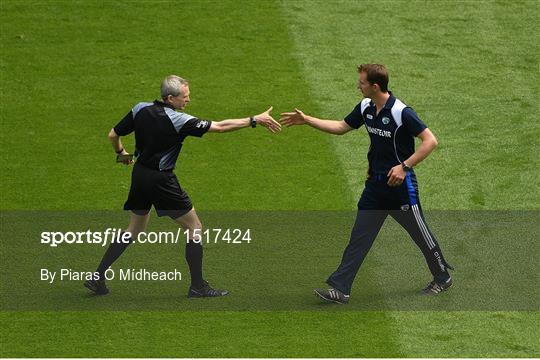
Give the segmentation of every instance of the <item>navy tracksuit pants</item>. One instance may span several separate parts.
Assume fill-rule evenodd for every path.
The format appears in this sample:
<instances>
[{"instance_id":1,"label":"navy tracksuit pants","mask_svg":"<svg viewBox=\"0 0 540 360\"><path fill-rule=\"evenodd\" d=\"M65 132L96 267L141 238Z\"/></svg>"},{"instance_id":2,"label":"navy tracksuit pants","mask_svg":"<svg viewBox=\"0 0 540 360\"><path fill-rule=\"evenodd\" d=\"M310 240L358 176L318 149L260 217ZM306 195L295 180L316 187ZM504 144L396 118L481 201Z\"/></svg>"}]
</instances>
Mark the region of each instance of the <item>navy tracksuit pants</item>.
<instances>
[{"instance_id":1,"label":"navy tracksuit pants","mask_svg":"<svg viewBox=\"0 0 540 360\"><path fill-rule=\"evenodd\" d=\"M344 252L341 263L335 272L328 278L327 283L345 294L350 294L353 281L387 216L392 216L409 234L420 249L435 280L442 282L449 279L448 268L452 268L445 260L435 237L426 224L419 201L417 181L414 172L410 170L401 186L391 187L387 185L388 178L384 175L371 175L365 183L365 187L358 204L358 211L354 226L352 230L349 243Z\"/></svg>"}]
</instances>

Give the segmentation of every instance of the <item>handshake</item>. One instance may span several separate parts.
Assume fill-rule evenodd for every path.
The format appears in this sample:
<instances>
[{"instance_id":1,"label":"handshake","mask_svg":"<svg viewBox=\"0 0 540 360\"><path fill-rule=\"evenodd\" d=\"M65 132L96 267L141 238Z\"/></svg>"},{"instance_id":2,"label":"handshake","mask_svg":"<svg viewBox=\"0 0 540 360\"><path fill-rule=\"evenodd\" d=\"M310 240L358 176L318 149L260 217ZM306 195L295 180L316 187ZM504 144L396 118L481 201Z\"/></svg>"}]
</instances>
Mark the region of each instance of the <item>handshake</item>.
<instances>
[{"instance_id":1,"label":"handshake","mask_svg":"<svg viewBox=\"0 0 540 360\"><path fill-rule=\"evenodd\" d=\"M294 109L294 111L281 113L280 121L276 121L271 114L273 108L271 105L267 110L259 114L249 118L229 119L209 122L205 120L195 119L189 120L193 122L183 134L185 136L189 135L202 136L201 129L206 127L205 131L222 133L233 131L251 126L254 127L258 124L266 128L273 133L279 133L282 129L282 125L288 127L298 125L308 124L312 127L321 131L337 135L343 134L353 129L343 120L339 121L331 120L324 120L304 114L300 109ZM110 133L109 137L117 154L117 162L129 165L134 163L133 156L125 151L113 127Z\"/></svg>"},{"instance_id":2,"label":"handshake","mask_svg":"<svg viewBox=\"0 0 540 360\"><path fill-rule=\"evenodd\" d=\"M258 124L268 129L271 133L276 133L281 131L281 125L288 127L296 125L301 125L307 123L307 116L301 110L297 109L291 112L285 112L280 114L281 116L279 122L274 119L271 114L273 109L272 105L269 109L264 112L253 117L254 121Z\"/></svg>"}]
</instances>

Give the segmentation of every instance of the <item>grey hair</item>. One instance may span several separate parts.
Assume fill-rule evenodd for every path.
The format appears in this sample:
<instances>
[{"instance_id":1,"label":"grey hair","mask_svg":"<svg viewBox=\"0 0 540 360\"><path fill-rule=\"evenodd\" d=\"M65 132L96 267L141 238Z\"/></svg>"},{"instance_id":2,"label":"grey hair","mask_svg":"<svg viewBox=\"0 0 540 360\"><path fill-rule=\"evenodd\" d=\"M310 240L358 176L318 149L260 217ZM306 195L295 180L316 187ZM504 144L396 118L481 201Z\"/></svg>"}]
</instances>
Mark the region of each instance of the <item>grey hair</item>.
<instances>
[{"instance_id":1,"label":"grey hair","mask_svg":"<svg viewBox=\"0 0 540 360\"><path fill-rule=\"evenodd\" d=\"M175 75L169 75L162 81L161 88L161 98L166 99L168 95L177 96L181 94L181 86L189 84L187 80Z\"/></svg>"}]
</instances>

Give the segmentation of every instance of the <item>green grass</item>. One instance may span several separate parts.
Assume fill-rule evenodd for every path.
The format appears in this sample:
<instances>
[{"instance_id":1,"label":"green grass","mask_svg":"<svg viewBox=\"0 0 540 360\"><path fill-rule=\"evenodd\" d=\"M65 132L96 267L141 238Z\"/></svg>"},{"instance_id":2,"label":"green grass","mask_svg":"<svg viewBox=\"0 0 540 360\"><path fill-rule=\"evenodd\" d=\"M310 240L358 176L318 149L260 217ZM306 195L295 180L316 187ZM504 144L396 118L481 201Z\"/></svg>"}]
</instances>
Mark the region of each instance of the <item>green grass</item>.
<instances>
[{"instance_id":1,"label":"green grass","mask_svg":"<svg viewBox=\"0 0 540 360\"><path fill-rule=\"evenodd\" d=\"M160 80L169 73L177 73L189 79L192 101L186 111L198 117L212 119L238 118L260 113L275 104L278 113L309 97L306 83L299 74L299 67L290 51L292 46L285 30L268 21L239 21L247 15L262 19L270 12L279 17L279 7L273 2L247 3L241 7L231 7L229 3L201 2L179 5L164 3L158 7L149 2L114 2L103 7L91 2L38 2L35 6L18 9L18 2L5 2L2 38L4 52L2 66L6 88L2 116L6 119L3 145L12 150L4 154L7 170L2 175L3 209L115 209L125 200L125 191L129 185L128 170L115 166L106 137L110 129L139 101L150 101L158 97ZM304 203L308 209L340 209L345 205L346 184L334 180L338 177L324 134L309 133L299 142L289 136L270 136L262 129L221 135L209 134L204 139L190 138L182 151L177 171L183 186L190 194L199 209L293 209ZM311 191L297 191L307 185L314 174L299 170L310 164L320 169L320 183L336 183L336 188L317 187L320 196L314 198ZM31 106L21 109L18 99L24 93ZM35 176L29 177L18 176L22 168ZM118 19L118 14L130 14L124 21ZM57 16L58 21L46 21L50 16ZM259 38L266 39L267 45L262 47ZM125 143L132 148L133 141L129 138ZM305 156L288 156L299 152Z\"/></svg>"},{"instance_id":2,"label":"green grass","mask_svg":"<svg viewBox=\"0 0 540 360\"><path fill-rule=\"evenodd\" d=\"M538 109L540 45L538 2L462 1L435 1L428 5L422 2L366 2L353 4L347 0L327 2L295 2L295 6L284 6L287 17L294 20L291 25L299 62L303 64L304 76L309 80L319 117L341 119L351 111L357 98L355 64L373 62L386 63L390 72L390 88L396 96L415 109L440 140L438 150L418 167L424 207L435 209L538 209L540 202L540 187L534 179L540 163L538 154L540 123L534 119ZM331 138L356 199L362 187L361 174L366 171L365 150L370 145L362 127L359 132ZM301 106L310 110L311 104L306 102Z\"/></svg>"},{"instance_id":3,"label":"green grass","mask_svg":"<svg viewBox=\"0 0 540 360\"><path fill-rule=\"evenodd\" d=\"M292 357L394 357L540 356L537 286L526 287L539 282L533 266L537 252L537 215L540 193L536 180L539 126L534 116L538 111L538 2L412 2L357 3L352 1L314 2L159 2L26 2L4 1L0 2L2 166L0 192L2 215L1 356L146 357ZM418 168L423 203L428 210L488 210L483 212L432 212L428 218L453 264L458 263L456 289L421 306L407 293L424 284L427 274L417 251L396 224L388 224L360 272L349 308L321 307L309 293L337 265L349 230L345 216L327 227L328 213L318 221L309 210L354 210L366 167L367 136L362 130L337 138L305 128L291 128L274 137L259 129L187 140L176 172L208 225L224 226L212 214L249 210L226 225L248 224L262 226L258 243L238 247L207 245L206 272L237 294L249 295L250 285L269 292L267 299L232 296L222 302L189 303L184 297L186 284L115 283L113 295L102 299L88 298L77 283L25 288L35 280L28 271L42 264L92 266L102 253L98 248L48 250L37 244L36 231L51 226L105 226L81 219L81 210L119 210L129 187L129 170L115 165L105 134L136 102L156 98L160 79L171 72L189 78L193 100L186 111L202 118L217 119L248 116L274 105L275 114L298 106L313 116L342 119L357 102L355 64L373 61L385 62L391 70L391 89L414 108L440 139L440 148ZM120 261L127 266L151 264L160 270L175 264L185 271L180 249L154 247L130 250ZM262 216L286 216L278 210L291 210L293 216L309 216L312 226L292 218L269 225ZM292 299L284 304L277 302L285 286L297 282ZM67 210L77 217L70 223L46 218ZM482 276L490 270L488 300L482 302ZM150 225L156 231L171 225L154 219ZM124 224L117 214L105 220L116 227ZM397 287L386 292L381 285L389 282ZM395 255L399 268L385 254Z\"/></svg>"},{"instance_id":4,"label":"green grass","mask_svg":"<svg viewBox=\"0 0 540 360\"><path fill-rule=\"evenodd\" d=\"M534 317L523 318L516 313L482 312L452 312L443 318L435 317L432 313L396 312L392 320L385 312L316 313L303 311L291 312L207 312L203 313L173 312L133 313L101 312L89 322L84 313L59 312L21 313L15 322L3 312L0 316L6 329L4 338L12 347L6 355L30 356L34 352L46 357L139 357L143 354L148 357L264 357L268 356L285 357L335 357L336 353L343 357L425 357L454 357L465 356L463 349L467 349L467 356L521 357L538 355L538 349L534 347L536 324ZM411 341L402 348L397 348L389 330L397 319L410 325L406 331ZM520 328L525 336L516 337L515 328ZM20 341L19 335L25 333L25 342ZM143 320L147 320L143 328L140 324Z\"/></svg>"}]
</instances>

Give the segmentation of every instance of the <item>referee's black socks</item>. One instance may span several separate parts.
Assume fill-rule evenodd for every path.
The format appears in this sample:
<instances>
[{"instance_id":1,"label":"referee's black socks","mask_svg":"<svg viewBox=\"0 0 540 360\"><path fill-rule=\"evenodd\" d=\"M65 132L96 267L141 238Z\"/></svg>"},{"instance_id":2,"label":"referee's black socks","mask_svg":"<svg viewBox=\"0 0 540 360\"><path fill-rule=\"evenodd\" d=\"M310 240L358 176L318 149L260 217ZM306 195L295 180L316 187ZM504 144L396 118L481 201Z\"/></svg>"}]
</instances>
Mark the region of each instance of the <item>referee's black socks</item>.
<instances>
[{"instance_id":1,"label":"referee's black socks","mask_svg":"<svg viewBox=\"0 0 540 360\"><path fill-rule=\"evenodd\" d=\"M115 241L111 242L100 263L96 271L99 275L100 279L103 280L105 271L116 261L129 245L133 242L131 237L123 238L123 232L119 239L115 239Z\"/></svg>"},{"instance_id":2,"label":"referee's black socks","mask_svg":"<svg viewBox=\"0 0 540 360\"><path fill-rule=\"evenodd\" d=\"M185 257L188 264L190 270L191 280L191 287L198 289L202 288L204 284L203 280L202 271L202 266L203 250L202 243L193 241L193 239L189 239L186 244L185 251Z\"/></svg>"},{"instance_id":3,"label":"referee's black socks","mask_svg":"<svg viewBox=\"0 0 540 360\"><path fill-rule=\"evenodd\" d=\"M201 242L197 243L191 239L186 243L185 252L185 257L190 270L191 280L191 287L198 289L203 287L204 283L202 274L202 270L203 248ZM104 273L122 254L132 242L132 238L130 237L123 240L111 242L100 263L96 271L99 275L100 279L104 279Z\"/></svg>"}]
</instances>

